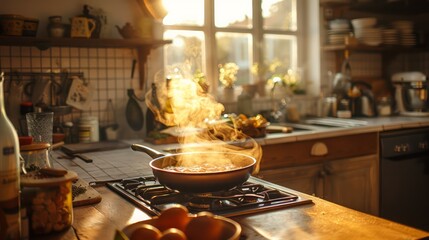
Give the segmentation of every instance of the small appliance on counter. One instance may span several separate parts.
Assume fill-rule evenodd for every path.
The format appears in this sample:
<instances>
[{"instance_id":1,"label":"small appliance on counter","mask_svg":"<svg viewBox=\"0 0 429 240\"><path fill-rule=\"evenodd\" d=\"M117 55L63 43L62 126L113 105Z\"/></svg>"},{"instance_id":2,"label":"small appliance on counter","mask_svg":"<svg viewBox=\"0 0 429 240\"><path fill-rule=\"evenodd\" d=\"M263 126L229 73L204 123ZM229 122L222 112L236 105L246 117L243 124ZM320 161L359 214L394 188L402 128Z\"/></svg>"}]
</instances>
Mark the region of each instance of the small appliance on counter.
<instances>
[{"instance_id":1,"label":"small appliance on counter","mask_svg":"<svg viewBox=\"0 0 429 240\"><path fill-rule=\"evenodd\" d=\"M408 116L429 116L429 108L428 91L429 87L428 83L427 78L423 73L419 72L403 72L392 75L391 81L395 86L395 93L396 109L401 115Z\"/></svg>"}]
</instances>

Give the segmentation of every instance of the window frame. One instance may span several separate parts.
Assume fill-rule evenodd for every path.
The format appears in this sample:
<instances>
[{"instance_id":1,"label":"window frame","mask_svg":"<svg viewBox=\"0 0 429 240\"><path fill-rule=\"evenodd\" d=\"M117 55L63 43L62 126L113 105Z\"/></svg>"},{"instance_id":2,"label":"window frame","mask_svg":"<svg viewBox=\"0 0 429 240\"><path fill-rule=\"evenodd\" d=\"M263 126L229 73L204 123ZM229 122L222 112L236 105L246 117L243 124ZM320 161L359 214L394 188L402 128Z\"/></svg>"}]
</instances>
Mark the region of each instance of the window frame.
<instances>
[{"instance_id":1,"label":"window frame","mask_svg":"<svg viewBox=\"0 0 429 240\"><path fill-rule=\"evenodd\" d=\"M217 32L248 33L252 35L252 58L250 62L254 63L263 64L264 60L263 45L263 38L265 34L284 35L289 35L296 36L296 48L295 55L296 59L294 61L297 69L302 69L303 63L303 58L306 54L304 50L307 43L304 40L304 33L303 29L304 25L306 5L306 0L296 0L297 27L296 31L272 29L263 29L263 21L261 4L263 0L252 0L252 5L258 7L253 7L252 18L252 28L215 27L215 15L214 0L204 0L204 24L201 26L179 25L163 25L163 32L171 30L196 31L203 32L204 38L205 58L203 55L205 62L202 70L206 75L210 85L211 86L210 91L215 94L219 86L218 76L219 77L217 58L217 45L215 36ZM251 84L256 83L257 80L251 79L249 83ZM301 71L301 77L305 76L305 72ZM304 86L302 87L306 88L305 83L303 82Z\"/></svg>"}]
</instances>

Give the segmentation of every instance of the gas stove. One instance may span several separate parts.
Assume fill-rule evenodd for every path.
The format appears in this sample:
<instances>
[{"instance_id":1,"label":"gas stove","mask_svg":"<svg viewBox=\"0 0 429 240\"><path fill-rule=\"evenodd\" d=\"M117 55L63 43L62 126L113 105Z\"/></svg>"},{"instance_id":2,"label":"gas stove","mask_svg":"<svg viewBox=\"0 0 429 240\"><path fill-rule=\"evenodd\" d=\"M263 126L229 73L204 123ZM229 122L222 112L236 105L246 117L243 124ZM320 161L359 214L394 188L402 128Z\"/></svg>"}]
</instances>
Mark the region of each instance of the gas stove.
<instances>
[{"instance_id":1,"label":"gas stove","mask_svg":"<svg viewBox=\"0 0 429 240\"><path fill-rule=\"evenodd\" d=\"M312 201L287 191L287 189L252 177L246 182L241 185L225 191L193 194L189 193L182 193L178 191L169 189L157 182L156 178L152 176L146 176L119 180L121 181L106 183L109 188L137 206L137 207L151 215L159 215L161 211L168 208L173 204L180 204L186 206L190 213L197 213L203 211L208 211L214 214L229 217L255 213L260 212L277 209L287 208L304 204L310 204Z\"/></svg>"}]
</instances>

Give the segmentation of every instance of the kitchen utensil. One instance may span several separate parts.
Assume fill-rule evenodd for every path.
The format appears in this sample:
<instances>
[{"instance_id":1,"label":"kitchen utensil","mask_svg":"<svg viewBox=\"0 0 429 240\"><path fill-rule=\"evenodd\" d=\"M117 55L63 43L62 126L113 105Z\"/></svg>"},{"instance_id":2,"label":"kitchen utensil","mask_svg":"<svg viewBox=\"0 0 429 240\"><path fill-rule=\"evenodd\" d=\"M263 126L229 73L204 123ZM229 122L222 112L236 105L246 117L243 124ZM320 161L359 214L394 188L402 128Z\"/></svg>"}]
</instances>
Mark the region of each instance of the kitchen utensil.
<instances>
[{"instance_id":1,"label":"kitchen utensil","mask_svg":"<svg viewBox=\"0 0 429 240\"><path fill-rule=\"evenodd\" d=\"M37 105L43 102L44 100L46 90L49 84L49 78L45 78L42 76L35 76L32 80L24 86L24 93L28 96L29 96L31 101L33 105Z\"/></svg>"},{"instance_id":2,"label":"kitchen utensil","mask_svg":"<svg viewBox=\"0 0 429 240\"><path fill-rule=\"evenodd\" d=\"M162 153L143 145L138 144L134 144L130 147L135 151L140 151L145 153L154 159L149 164L151 167L154 175L160 183L172 189L178 190L182 192L188 192L199 193L217 191L229 189L244 183L250 176L256 162L256 159L250 156L238 153L220 152L194 152L165 155ZM221 157L229 160L238 167L230 170L211 172L182 172L164 169L168 167L174 166L180 157L192 157L195 161L202 160L212 159L215 161Z\"/></svg>"},{"instance_id":3,"label":"kitchen utensil","mask_svg":"<svg viewBox=\"0 0 429 240\"><path fill-rule=\"evenodd\" d=\"M134 131L138 131L142 129L143 128L144 120L144 116L143 111L140 106L137 100L137 97L135 96L134 89L128 89L127 91L129 99L128 100L126 107L126 119L129 125Z\"/></svg>"}]
</instances>

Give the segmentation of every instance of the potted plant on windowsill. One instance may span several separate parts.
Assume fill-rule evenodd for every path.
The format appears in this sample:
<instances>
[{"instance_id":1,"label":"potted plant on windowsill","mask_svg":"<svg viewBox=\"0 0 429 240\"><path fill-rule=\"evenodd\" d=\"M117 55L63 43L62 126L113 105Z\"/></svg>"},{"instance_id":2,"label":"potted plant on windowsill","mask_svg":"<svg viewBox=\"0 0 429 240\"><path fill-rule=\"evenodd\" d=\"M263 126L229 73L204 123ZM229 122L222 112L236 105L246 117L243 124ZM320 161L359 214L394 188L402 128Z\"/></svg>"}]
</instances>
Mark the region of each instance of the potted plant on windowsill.
<instances>
[{"instance_id":1,"label":"potted plant on windowsill","mask_svg":"<svg viewBox=\"0 0 429 240\"><path fill-rule=\"evenodd\" d=\"M219 64L219 80L223 86L223 99L226 101L234 101L235 99L235 83L237 79L236 75L237 75L239 68L237 64L232 62L231 62L223 64Z\"/></svg>"}]
</instances>

